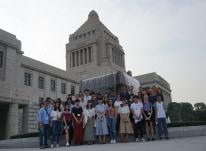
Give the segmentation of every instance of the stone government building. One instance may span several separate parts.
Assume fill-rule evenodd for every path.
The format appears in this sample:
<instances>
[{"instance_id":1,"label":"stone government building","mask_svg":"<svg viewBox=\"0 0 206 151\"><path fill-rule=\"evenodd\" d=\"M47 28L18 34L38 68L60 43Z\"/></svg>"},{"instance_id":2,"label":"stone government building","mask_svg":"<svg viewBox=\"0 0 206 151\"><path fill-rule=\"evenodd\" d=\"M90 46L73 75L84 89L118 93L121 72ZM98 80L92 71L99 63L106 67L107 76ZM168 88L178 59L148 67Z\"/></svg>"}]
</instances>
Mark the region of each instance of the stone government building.
<instances>
[{"instance_id":1,"label":"stone government building","mask_svg":"<svg viewBox=\"0 0 206 151\"><path fill-rule=\"evenodd\" d=\"M79 84L80 80L118 71L126 72L125 65L125 54L123 49L119 42L118 38L101 22L98 15L95 11L91 11L88 16L87 20L79 29L69 36L69 42L66 46L66 71L41 62L28 57L24 56L21 47L21 42L12 34L0 29L0 117L1 121L0 128L0 139L6 139L13 135L31 132L35 132L38 130L37 111L39 107L39 103L46 97L51 97L52 99L61 98L63 101L66 100L67 94L75 94L79 93ZM134 77L138 79L143 87L158 86L162 89L164 97L167 103L171 101L171 92L169 83L155 73L138 76Z\"/></svg>"},{"instance_id":2,"label":"stone government building","mask_svg":"<svg viewBox=\"0 0 206 151\"><path fill-rule=\"evenodd\" d=\"M89 78L100 75L114 72L121 71L125 72L125 62L124 57L125 53L121 46L117 37L99 20L99 16L95 11L91 11L88 16L88 20L76 31L70 35L68 44L66 44L66 70L70 73L72 73L83 79Z\"/></svg>"}]
</instances>

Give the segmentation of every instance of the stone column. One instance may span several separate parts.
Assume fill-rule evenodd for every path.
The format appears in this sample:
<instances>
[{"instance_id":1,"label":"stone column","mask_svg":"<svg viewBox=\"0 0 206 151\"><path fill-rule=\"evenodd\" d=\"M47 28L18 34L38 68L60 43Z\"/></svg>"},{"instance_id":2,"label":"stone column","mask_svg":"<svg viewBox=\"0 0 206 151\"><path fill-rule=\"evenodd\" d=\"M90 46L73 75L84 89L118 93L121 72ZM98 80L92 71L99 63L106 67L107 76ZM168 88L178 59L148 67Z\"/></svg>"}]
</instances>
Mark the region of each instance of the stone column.
<instances>
[{"instance_id":1,"label":"stone column","mask_svg":"<svg viewBox=\"0 0 206 151\"><path fill-rule=\"evenodd\" d=\"M100 57L99 55L100 59L100 63L99 61L100 65L102 65L100 64L104 65L108 64L108 59L106 55L106 50L105 46L106 48L105 41L104 37L100 37L98 40L99 53Z\"/></svg>"},{"instance_id":2,"label":"stone column","mask_svg":"<svg viewBox=\"0 0 206 151\"><path fill-rule=\"evenodd\" d=\"M109 59L109 60L110 65L113 61L113 56L112 49L112 45L111 44L107 44L106 46L106 50L108 54L107 55Z\"/></svg>"},{"instance_id":3,"label":"stone column","mask_svg":"<svg viewBox=\"0 0 206 151\"><path fill-rule=\"evenodd\" d=\"M125 55L123 53L123 66L125 69Z\"/></svg>"},{"instance_id":4,"label":"stone column","mask_svg":"<svg viewBox=\"0 0 206 151\"><path fill-rule=\"evenodd\" d=\"M74 56L73 54L73 64L74 62L73 67L76 67L76 54L77 53L73 52Z\"/></svg>"},{"instance_id":5,"label":"stone column","mask_svg":"<svg viewBox=\"0 0 206 151\"><path fill-rule=\"evenodd\" d=\"M87 63L91 63L89 61L89 50L87 46L86 50L87 48Z\"/></svg>"},{"instance_id":6,"label":"stone column","mask_svg":"<svg viewBox=\"0 0 206 151\"><path fill-rule=\"evenodd\" d=\"M10 136L18 134L18 104L13 103L9 105L8 115L7 118L7 127L6 138L9 138Z\"/></svg>"}]
</instances>

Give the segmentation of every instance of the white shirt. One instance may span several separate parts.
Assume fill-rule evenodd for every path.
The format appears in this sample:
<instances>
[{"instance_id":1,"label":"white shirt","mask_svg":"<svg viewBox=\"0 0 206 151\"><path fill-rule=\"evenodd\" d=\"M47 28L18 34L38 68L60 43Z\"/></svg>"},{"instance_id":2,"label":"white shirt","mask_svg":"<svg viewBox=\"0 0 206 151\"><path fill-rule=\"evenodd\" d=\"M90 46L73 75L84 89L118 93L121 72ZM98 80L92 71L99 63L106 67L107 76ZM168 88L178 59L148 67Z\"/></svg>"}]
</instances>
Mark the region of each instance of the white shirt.
<instances>
[{"instance_id":1,"label":"white shirt","mask_svg":"<svg viewBox=\"0 0 206 151\"><path fill-rule=\"evenodd\" d=\"M95 109L94 108L90 109L86 109L86 107L83 112L84 117L84 121L85 125L86 125L88 118L92 118L90 117L95 116Z\"/></svg>"},{"instance_id":2,"label":"white shirt","mask_svg":"<svg viewBox=\"0 0 206 151\"><path fill-rule=\"evenodd\" d=\"M89 117L89 118L95 115L95 109L94 108L90 109L86 109L86 107L83 112L84 116Z\"/></svg>"},{"instance_id":3,"label":"white shirt","mask_svg":"<svg viewBox=\"0 0 206 151\"><path fill-rule=\"evenodd\" d=\"M62 112L56 111L53 110L51 113L52 120L61 120Z\"/></svg>"},{"instance_id":4,"label":"white shirt","mask_svg":"<svg viewBox=\"0 0 206 151\"><path fill-rule=\"evenodd\" d=\"M163 102L156 102L157 115L156 113L157 117L158 118L166 118L166 114L164 109L163 106Z\"/></svg>"},{"instance_id":5,"label":"white shirt","mask_svg":"<svg viewBox=\"0 0 206 151\"><path fill-rule=\"evenodd\" d=\"M90 100L91 100L91 96L87 95L89 96L85 95L84 96L83 100L86 105L89 99Z\"/></svg>"},{"instance_id":6,"label":"white shirt","mask_svg":"<svg viewBox=\"0 0 206 151\"><path fill-rule=\"evenodd\" d=\"M115 101L114 105L117 110L118 113L120 113L120 112L122 101Z\"/></svg>"},{"instance_id":7,"label":"white shirt","mask_svg":"<svg viewBox=\"0 0 206 151\"><path fill-rule=\"evenodd\" d=\"M130 111L128 105L121 107L120 108L120 113L122 114L126 114L130 113Z\"/></svg>"},{"instance_id":8,"label":"white shirt","mask_svg":"<svg viewBox=\"0 0 206 151\"><path fill-rule=\"evenodd\" d=\"M143 104L140 102L134 103L136 102L132 103L130 108L132 108L130 109L134 112L133 115L134 113L133 117L135 120L135 122L141 121L142 117L143 118L141 114L141 111L143 107ZM140 119L135 118L137 117L140 117Z\"/></svg>"}]
</instances>

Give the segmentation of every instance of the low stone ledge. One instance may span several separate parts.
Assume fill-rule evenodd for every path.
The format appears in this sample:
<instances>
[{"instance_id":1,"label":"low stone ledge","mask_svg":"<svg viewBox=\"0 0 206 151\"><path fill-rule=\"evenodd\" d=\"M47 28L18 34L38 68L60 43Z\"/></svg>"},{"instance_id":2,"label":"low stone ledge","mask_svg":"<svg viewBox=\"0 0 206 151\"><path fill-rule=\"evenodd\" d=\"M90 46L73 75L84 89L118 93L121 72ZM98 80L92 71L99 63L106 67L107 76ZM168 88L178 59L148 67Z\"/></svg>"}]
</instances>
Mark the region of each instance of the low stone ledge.
<instances>
[{"instance_id":1,"label":"low stone ledge","mask_svg":"<svg viewBox=\"0 0 206 151\"><path fill-rule=\"evenodd\" d=\"M168 128L169 136L171 138L176 138L191 137L202 136L206 136L206 125L202 125L204 126L196 126L178 127L174 127ZM0 143L0 148L38 148L39 146L39 138L37 137L34 137L30 138L21 138L17 139L1 140ZM65 144L65 136L61 136L60 139L60 146L64 146ZM134 141L134 140L133 136L130 136L129 139L129 141Z\"/></svg>"}]
</instances>

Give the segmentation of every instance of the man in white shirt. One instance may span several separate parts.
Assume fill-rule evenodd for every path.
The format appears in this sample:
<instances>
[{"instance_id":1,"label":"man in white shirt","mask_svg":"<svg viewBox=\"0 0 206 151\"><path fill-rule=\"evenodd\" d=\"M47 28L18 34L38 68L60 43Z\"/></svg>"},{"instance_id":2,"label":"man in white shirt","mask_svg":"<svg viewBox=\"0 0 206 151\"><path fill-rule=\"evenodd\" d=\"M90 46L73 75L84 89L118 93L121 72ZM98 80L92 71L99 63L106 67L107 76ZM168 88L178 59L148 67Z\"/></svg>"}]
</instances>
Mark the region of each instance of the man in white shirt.
<instances>
[{"instance_id":1,"label":"man in white shirt","mask_svg":"<svg viewBox=\"0 0 206 151\"><path fill-rule=\"evenodd\" d=\"M88 89L85 89L84 92L84 96L83 100L84 104L87 104L88 100L91 100L91 97L89 93L90 93Z\"/></svg>"},{"instance_id":2,"label":"man in white shirt","mask_svg":"<svg viewBox=\"0 0 206 151\"><path fill-rule=\"evenodd\" d=\"M143 116L142 117L143 109L143 105L141 99L138 97L140 96L134 95L133 98L134 103L131 104L131 108L130 106L133 115L134 121L134 134L136 141L144 141L143 134L143 120L142 122ZM140 138L139 139L138 134L140 134Z\"/></svg>"},{"instance_id":3,"label":"man in white shirt","mask_svg":"<svg viewBox=\"0 0 206 151\"><path fill-rule=\"evenodd\" d=\"M117 100L115 100L114 105L114 107L116 108L118 115L120 112L120 111L122 103L120 95L117 95Z\"/></svg>"},{"instance_id":4,"label":"man in white shirt","mask_svg":"<svg viewBox=\"0 0 206 151\"><path fill-rule=\"evenodd\" d=\"M169 139L168 135L168 131L166 121L166 117L165 108L162 100L160 99L162 98L159 94L157 97L157 101L155 105L156 111L156 115L158 126L158 131L159 139L162 139L162 134L164 133L166 139Z\"/></svg>"}]
</instances>

